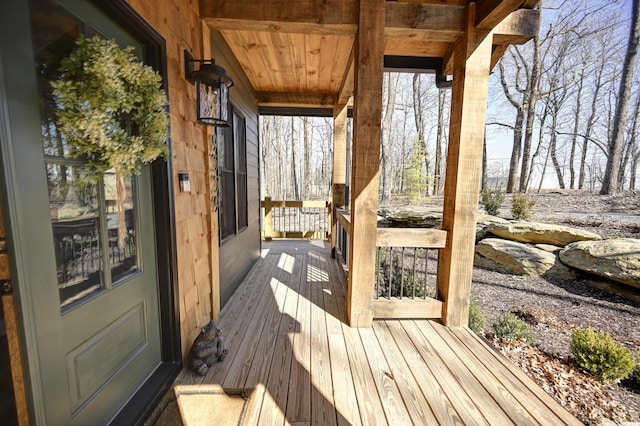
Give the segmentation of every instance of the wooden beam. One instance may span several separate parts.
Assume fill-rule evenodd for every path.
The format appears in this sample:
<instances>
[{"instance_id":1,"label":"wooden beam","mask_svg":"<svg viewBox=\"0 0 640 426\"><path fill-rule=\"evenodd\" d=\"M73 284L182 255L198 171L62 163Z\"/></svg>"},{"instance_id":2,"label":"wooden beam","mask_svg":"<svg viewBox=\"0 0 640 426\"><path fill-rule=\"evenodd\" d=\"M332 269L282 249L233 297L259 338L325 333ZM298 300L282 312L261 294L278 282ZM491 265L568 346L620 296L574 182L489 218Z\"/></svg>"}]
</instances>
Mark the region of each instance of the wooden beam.
<instances>
[{"instance_id":1,"label":"wooden beam","mask_svg":"<svg viewBox=\"0 0 640 426\"><path fill-rule=\"evenodd\" d=\"M333 107L334 103L334 94L322 93L310 93L288 92L256 92L256 101L259 106L290 107Z\"/></svg>"},{"instance_id":2,"label":"wooden beam","mask_svg":"<svg viewBox=\"0 0 640 426\"><path fill-rule=\"evenodd\" d=\"M410 247L433 248L443 248L446 246L447 232L443 230L437 229L411 228L378 228L377 231L376 245L379 247Z\"/></svg>"},{"instance_id":3,"label":"wooden beam","mask_svg":"<svg viewBox=\"0 0 640 426\"><path fill-rule=\"evenodd\" d=\"M374 318L379 319L427 319L440 318L443 304L441 301L429 298L422 300L418 300L406 298L400 299L385 299L381 298L374 301Z\"/></svg>"},{"instance_id":4,"label":"wooden beam","mask_svg":"<svg viewBox=\"0 0 640 426\"><path fill-rule=\"evenodd\" d=\"M476 30L481 31L491 30L506 18L509 14L517 9L525 0L477 0L475 23Z\"/></svg>"},{"instance_id":5,"label":"wooden beam","mask_svg":"<svg viewBox=\"0 0 640 426\"><path fill-rule=\"evenodd\" d=\"M498 25L493 31L493 41L494 47L492 55L492 69L510 44L523 44L537 35L539 31L540 19L540 13L538 10L526 9L521 9L513 12ZM453 55L455 44L451 44L443 58L443 74L450 75L453 73Z\"/></svg>"},{"instance_id":6,"label":"wooden beam","mask_svg":"<svg viewBox=\"0 0 640 426\"><path fill-rule=\"evenodd\" d=\"M293 4L286 0L235 0L231 2L227 0L200 0L200 17L208 23L212 28L220 30L236 30L282 32L314 34L353 35L356 28L358 13L358 0L307 0Z\"/></svg>"},{"instance_id":7,"label":"wooden beam","mask_svg":"<svg viewBox=\"0 0 640 426\"><path fill-rule=\"evenodd\" d=\"M351 216L352 234L350 240L348 302L347 310L349 322L352 327L370 327L373 319L373 297L375 268L377 213L379 185L379 171L382 107L382 87L384 52L385 0L369 0L360 2L359 23L355 44L354 62L355 66L354 116L354 137L352 163L351 200Z\"/></svg>"},{"instance_id":8,"label":"wooden beam","mask_svg":"<svg viewBox=\"0 0 640 426\"><path fill-rule=\"evenodd\" d=\"M432 41L453 42L461 36L464 30L464 16L465 6L434 4L390 2L386 2L385 19L385 38L409 38L426 41Z\"/></svg>"},{"instance_id":9,"label":"wooden beam","mask_svg":"<svg viewBox=\"0 0 640 426\"><path fill-rule=\"evenodd\" d=\"M444 302L442 319L445 324L451 326L466 326L468 322L468 314L474 255L477 213L479 196L485 121L488 92L489 70L491 57L492 37L490 33L475 31L475 3L470 3L468 7L467 28L464 36L456 46L454 54L454 76L452 90L451 113L442 229L449 232L446 247L440 251L438 267L438 295Z\"/></svg>"},{"instance_id":10,"label":"wooden beam","mask_svg":"<svg viewBox=\"0 0 640 426\"><path fill-rule=\"evenodd\" d=\"M335 105L333 114L334 126L333 168L333 176L332 199L333 213L331 223L331 251L334 258L337 244L338 232L338 219L337 208L344 207L345 203L346 171L346 156L347 134L347 103L340 105Z\"/></svg>"},{"instance_id":11,"label":"wooden beam","mask_svg":"<svg viewBox=\"0 0 640 426\"><path fill-rule=\"evenodd\" d=\"M344 105L348 104L349 100L353 95L354 79L354 47L352 47L348 61L347 66L345 69L338 93L335 100L335 105L337 106Z\"/></svg>"},{"instance_id":12,"label":"wooden beam","mask_svg":"<svg viewBox=\"0 0 640 426\"><path fill-rule=\"evenodd\" d=\"M540 14L539 10L521 9L513 12L495 27L493 31L494 34L493 39L493 44L523 44L535 37L539 33L540 19Z\"/></svg>"},{"instance_id":13,"label":"wooden beam","mask_svg":"<svg viewBox=\"0 0 640 426\"><path fill-rule=\"evenodd\" d=\"M491 58L490 71L492 71L495 67L508 48L510 46L508 45L495 45L497 46L493 46L492 51Z\"/></svg>"}]
</instances>

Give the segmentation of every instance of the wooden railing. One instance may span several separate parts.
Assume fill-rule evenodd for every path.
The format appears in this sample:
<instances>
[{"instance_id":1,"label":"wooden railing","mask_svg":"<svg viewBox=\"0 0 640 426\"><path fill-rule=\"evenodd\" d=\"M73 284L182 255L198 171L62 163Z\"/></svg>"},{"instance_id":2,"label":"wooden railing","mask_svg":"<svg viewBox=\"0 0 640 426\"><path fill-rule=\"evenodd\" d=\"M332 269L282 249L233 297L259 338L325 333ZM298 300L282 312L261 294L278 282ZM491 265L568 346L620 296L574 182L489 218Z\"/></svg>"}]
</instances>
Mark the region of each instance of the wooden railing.
<instances>
[{"instance_id":1,"label":"wooden railing","mask_svg":"<svg viewBox=\"0 0 640 426\"><path fill-rule=\"evenodd\" d=\"M261 206L264 210L262 235L265 240L270 240L274 238L324 239L328 238L330 233L331 219L331 203L327 201L274 201L269 197L265 197L265 200L261 201Z\"/></svg>"},{"instance_id":2,"label":"wooden railing","mask_svg":"<svg viewBox=\"0 0 640 426\"><path fill-rule=\"evenodd\" d=\"M437 250L446 247L447 232L439 229L407 228L378 228L376 242L377 250L376 277L373 307L374 313L374 318L440 318L442 311L442 302L435 299L437 295Z\"/></svg>"},{"instance_id":3,"label":"wooden railing","mask_svg":"<svg viewBox=\"0 0 640 426\"><path fill-rule=\"evenodd\" d=\"M446 246L447 232L439 229L409 228L378 228L376 236L377 255L375 288L373 304L374 318L441 318L443 303L437 299L437 251ZM345 283L349 283L349 241L352 227L349 211L336 208L337 228L336 257Z\"/></svg>"},{"instance_id":4,"label":"wooden railing","mask_svg":"<svg viewBox=\"0 0 640 426\"><path fill-rule=\"evenodd\" d=\"M348 270L349 258L350 255L349 250L351 232L351 226L350 215L348 211L343 209L336 209L337 227L336 243L335 252L335 256L338 261L344 282L347 283L349 274Z\"/></svg>"}]
</instances>

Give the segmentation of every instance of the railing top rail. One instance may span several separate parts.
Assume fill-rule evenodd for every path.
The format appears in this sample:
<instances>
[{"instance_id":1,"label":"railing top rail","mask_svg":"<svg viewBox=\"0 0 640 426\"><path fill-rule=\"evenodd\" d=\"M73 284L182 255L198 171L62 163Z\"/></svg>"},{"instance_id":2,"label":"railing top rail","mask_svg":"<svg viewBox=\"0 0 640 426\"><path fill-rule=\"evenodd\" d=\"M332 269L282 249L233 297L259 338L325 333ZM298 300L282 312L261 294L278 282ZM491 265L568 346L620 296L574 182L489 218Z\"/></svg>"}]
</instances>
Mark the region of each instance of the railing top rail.
<instances>
[{"instance_id":1,"label":"railing top rail","mask_svg":"<svg viewBox=\"0 0 640 426\"><path fill-rule=\"evenodd\" d=\"M381 247L404 247L427 248L446 248L447 232L439 229L421 228L377 228L376 246Z\"/></svg>"}]
</instances>

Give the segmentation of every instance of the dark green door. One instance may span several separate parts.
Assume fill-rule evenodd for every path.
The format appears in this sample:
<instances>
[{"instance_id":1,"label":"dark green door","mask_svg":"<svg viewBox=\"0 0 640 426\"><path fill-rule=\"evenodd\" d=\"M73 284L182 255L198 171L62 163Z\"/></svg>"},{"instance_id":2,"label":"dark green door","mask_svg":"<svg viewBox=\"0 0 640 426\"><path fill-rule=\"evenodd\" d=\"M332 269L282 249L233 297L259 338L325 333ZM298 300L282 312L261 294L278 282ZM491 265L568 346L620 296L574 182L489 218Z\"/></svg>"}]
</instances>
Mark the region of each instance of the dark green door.
<instances>
[{"instance_id":1,"label":"dark green door","mask_svg":"<svg viewBox=\"0 0 640 426\"><path fill-rule=\"evenodd\" d=\"M34 330L34 338L27 340L30 374L34 375L35 423L91 425L107 424L161 362L160 327L151 181L149 168L143 169L140 176L118 180L112 171L107 171L99 184L88 184L82 177L83 161L68 158L69 148L57 127L56 106L52 96L50 82L56 78L60 59L68 55L80 35L114 38L122 45L133 45L143 61L143 44L86 0L31 0L29 6L32 55L13 56L10 68L2 56L5 72L35 72L35 83L21 88L35 91L34 96L7 89L6 99L12 122L17 122L11 142L4 144L14 155L8 187L13 196L14 212L25 231L17 243L24 295L29 298L31 312L24 313L34 321L26 326ZM38 126L30 131L21 129L27 123Z\"/></svg>"}]
</instances>

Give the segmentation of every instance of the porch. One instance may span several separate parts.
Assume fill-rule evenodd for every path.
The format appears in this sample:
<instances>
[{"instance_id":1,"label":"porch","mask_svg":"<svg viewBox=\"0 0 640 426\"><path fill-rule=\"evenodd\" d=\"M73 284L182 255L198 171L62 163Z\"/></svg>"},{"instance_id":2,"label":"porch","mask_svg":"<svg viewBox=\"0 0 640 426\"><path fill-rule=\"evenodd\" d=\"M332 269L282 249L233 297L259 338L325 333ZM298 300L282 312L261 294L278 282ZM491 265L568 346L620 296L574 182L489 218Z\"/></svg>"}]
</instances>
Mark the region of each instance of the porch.
<instances>
[{"instance_id":1,"label":"porch","mask_svg":"<svg viewBox=\"0 0 640 426\"><path fill-rule=\"evenodd\" d=\"M281 240L263 243L261 257L221 313L218 323L224 334L229 354L223 362L215 364L204 378L184 370L174 382L175 394L218 392L239 393L248 398L242 411L243 424L569 424L581 424L506 359L466 328L446 327L435 321L423 320L376 320L371 328L353 328L347 325L347 297L338 264L332 257L327 241ZM192 424L186 417L195 413L182 412L184 424Z\"/></svg>"}]
</instances>

